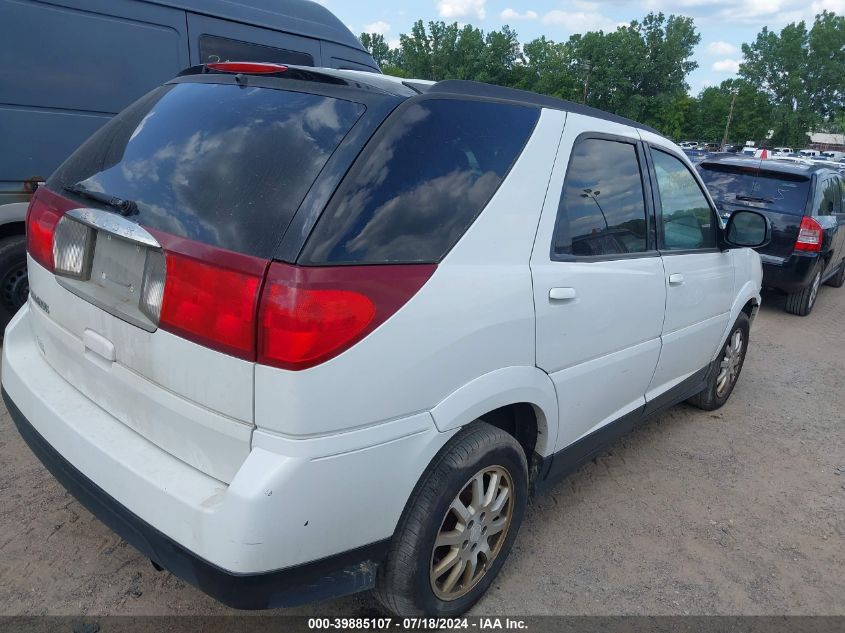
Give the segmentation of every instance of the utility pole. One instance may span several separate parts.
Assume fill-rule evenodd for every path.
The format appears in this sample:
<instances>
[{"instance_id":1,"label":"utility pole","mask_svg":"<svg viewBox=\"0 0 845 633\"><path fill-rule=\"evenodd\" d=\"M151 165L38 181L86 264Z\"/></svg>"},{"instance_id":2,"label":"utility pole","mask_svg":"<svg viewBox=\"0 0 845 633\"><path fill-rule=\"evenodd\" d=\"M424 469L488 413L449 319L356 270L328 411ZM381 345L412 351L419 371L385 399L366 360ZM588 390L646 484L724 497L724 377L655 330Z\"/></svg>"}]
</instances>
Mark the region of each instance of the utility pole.
<instances>
[{"instance_id":1,"label":"utility pole","mask_svg":"<svg viewBox=\"0 0 845 633\"><path fill-rule=\"evenodd\" d=\"M722 149L727 145L730 125L731 124L734 107L738 92L739 91L735 88L731 90L732 96L725 130L721 148Z\"/></svg>"},{"instance_id":2,"label":"utility pole","mask_svg":"<svg viewBox=\"0 0 845 633\"><path fill-rule=\"evenodd\" d=\"M582 102L584 104L586 104L592 68L592 62L588 60L584 63L587 73L585 81Z\"/></svg>"}]
</instances>

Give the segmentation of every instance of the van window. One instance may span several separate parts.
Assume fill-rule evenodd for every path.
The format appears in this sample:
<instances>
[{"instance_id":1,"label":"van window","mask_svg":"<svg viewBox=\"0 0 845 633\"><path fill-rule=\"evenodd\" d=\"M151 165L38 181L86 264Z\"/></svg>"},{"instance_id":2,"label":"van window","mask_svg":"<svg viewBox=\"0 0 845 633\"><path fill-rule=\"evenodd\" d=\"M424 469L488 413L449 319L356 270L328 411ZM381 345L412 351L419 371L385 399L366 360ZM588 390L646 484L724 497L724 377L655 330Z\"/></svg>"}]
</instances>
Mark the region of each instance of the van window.
<instances>
[{"instance_id":1,"label":"van window","mask_svg":"<svg viewBox=\"0 0 845 633\"><path fill-rule=\"evenodd\" d=\"M556 256L607 256L648 251L646 210L640 165L635 144L602 139L588 138L577 143L572 152L561 196L553 239L552 258Z\"/></svg>"},{"instance_id":2,"label":"van window","mask_svg":"<svg viewBox=\"0 0 845 633\"><path fill-rule=\"evenodd\" d=\"M487 204L522 150L539 117L539 109L518 105L450 99L427 99L411 104L392 115L349 174L315 227L300 258L302 263L331 263L336 264L438 262L453 247Z\"/></svg>"},{"instance_id":3,"label":"van window","mask_svg":"<svg viewBox=\"0 0 845 633\"><path fill-rule=\"evenodd\" d=\"M261 88L244 89L233 84L185 83L162 86L125 110L92 137L59 168L46 185L55 192L74 198L63 188L76 183L89 190L136 201L139 213L133 216L141 225L226 249L260 257L268 257L326 162L364 111L364 105L313 94ZM86 197L78 199L82 206L98 206Z\"/></svg>"},{"instance_id":4,"label":"van window","mask_svg":"<svg viewBox=\"0 0 845 633\"><path fill-rule=\"evenodd\" d=\"M199 50L202 64L229 61L246 61L279 63L304 66L314 66L314 60L311 54L283 49L216 36L208 35L202 35L199 39Z\"/></svg>"},{"instance_id":5,"label":"van window","mask_svg":"<svg viewBox=\"0 0 845 633\"><path fill-rule=\"evenodd\" d=\"M714 214L708 201L691 172L683 162L670 154L652 148L651 152L658 188L661 210L661 220L658 224L659 230L659 247L663 250L707 249L716 248L716 225L714 219Z\"/></svg>"}]
</instances>

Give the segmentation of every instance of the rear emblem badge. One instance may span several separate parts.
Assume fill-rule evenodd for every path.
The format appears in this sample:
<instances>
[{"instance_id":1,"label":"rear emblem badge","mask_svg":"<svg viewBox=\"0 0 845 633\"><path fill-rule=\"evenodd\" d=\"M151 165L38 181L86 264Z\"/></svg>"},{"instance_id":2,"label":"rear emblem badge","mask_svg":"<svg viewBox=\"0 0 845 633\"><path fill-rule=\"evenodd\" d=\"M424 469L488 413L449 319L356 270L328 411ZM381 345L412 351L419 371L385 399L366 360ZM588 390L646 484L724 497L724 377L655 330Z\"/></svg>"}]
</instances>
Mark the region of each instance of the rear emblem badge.
<instances>
[{"instance_id":1,"label":"rear emblem badge","mask_svg":"<svg viewBox=\"0 0 845 633\"><path fill-rule=\"evenodd\" d=\"M30 295L34 303L46 313L50 315L50 306L30 289Z\"/></svg>"}]
</instances>

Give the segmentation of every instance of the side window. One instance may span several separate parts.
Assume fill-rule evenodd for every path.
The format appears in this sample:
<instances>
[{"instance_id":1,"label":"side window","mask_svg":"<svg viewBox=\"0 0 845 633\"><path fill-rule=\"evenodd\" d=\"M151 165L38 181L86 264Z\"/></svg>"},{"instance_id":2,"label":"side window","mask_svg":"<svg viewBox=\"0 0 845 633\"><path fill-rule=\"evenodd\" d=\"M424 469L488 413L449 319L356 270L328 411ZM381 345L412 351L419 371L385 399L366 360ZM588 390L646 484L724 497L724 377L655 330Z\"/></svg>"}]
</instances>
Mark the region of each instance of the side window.
<instances>
[{"instance_id":1,"label":"side window","mask_svg":"<svg viewBox=\"0 0 845 633\"><path fill-rule=\"evenodd\" d=\"M839 213L840 201L840 187L838 178L833 177L826 180L821 186L820 201L817 211L817 215L822 216L827 215L831 215Z\"/></svg>"},{"instance_id":2,"label":"side window","mask_svg":"<svg viewBox=\"0 0 845 633\"><path fill-rule=\"evenodd\" d=\"M661 209L659 213L662 220L658 222L659 246L662 250L708 249L716 247L716 235L717 227L714 220L714 214L704 194L693 176L685 164L674 156L659 150L652 149L651 154L654 164Z\"/></svg>"},{"instance_id":3,"label":"side window","mask_svg":"<svg viewBox=\"0 0 845 633\"><path fill-rule=\"evenodd\" d=\"M635 144L611 140L588 138L577 143L572 152L561 196L553 239L552 256L608 256L644 252L648 250L648 227L641 171Z\"/></svg>"},{"instance_id":4,"label":"side window","mask_svg":"<svg viewBox=\"0 0 845 633\"><path fill-rule=\"evenodd\" d=\"M490 201L531 135L539 116L539 110L531 107L479 101L430 98L411 103L393 114L354 165L315 227L300 258L303 263L359 264L437 262L456 244Z\"/></svg>"},{"instance_id":5,"label":"side window","mask_svg":"<svg viewBox=\"0 0 845 633\"><path fill-rule=\"evenodd\" d=\"M200 62L204 64L229 61L245 61L279 63L306 66L314 66L314 60L310 54L258 44L210 35L202 35L199 39Z\"/></svg>"}]
</instances>

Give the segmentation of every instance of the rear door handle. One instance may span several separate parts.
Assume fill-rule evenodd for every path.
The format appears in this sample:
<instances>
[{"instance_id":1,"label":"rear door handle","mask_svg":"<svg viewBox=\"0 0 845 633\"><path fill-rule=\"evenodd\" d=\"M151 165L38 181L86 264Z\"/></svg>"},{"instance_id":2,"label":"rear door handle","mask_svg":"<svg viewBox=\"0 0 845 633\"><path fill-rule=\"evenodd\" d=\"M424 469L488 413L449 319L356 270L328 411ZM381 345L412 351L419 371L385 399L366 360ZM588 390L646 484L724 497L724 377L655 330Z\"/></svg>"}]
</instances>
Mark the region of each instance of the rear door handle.
<instances>
[{"instance_id":1,"label":"rear door handle","mask_svg":"<svg viewBox=\"0 0 845 633\"><path fill-rule=\"evenodd\" d=\"M562 301L575 299L577 295L575 288L567 287L556 287L549 290L549 300Z\"/></svg>"},{"instance_id":2,"label":"rear door handle","mask_svg":"<svg viewBox=\"0 0 845 633\"><path fill-rule=\"evenodd\" d=\"M669 275L669 284L677 286L682 285L686 282L683 274L679 273Z\"/></svg>"}]
</instances>

